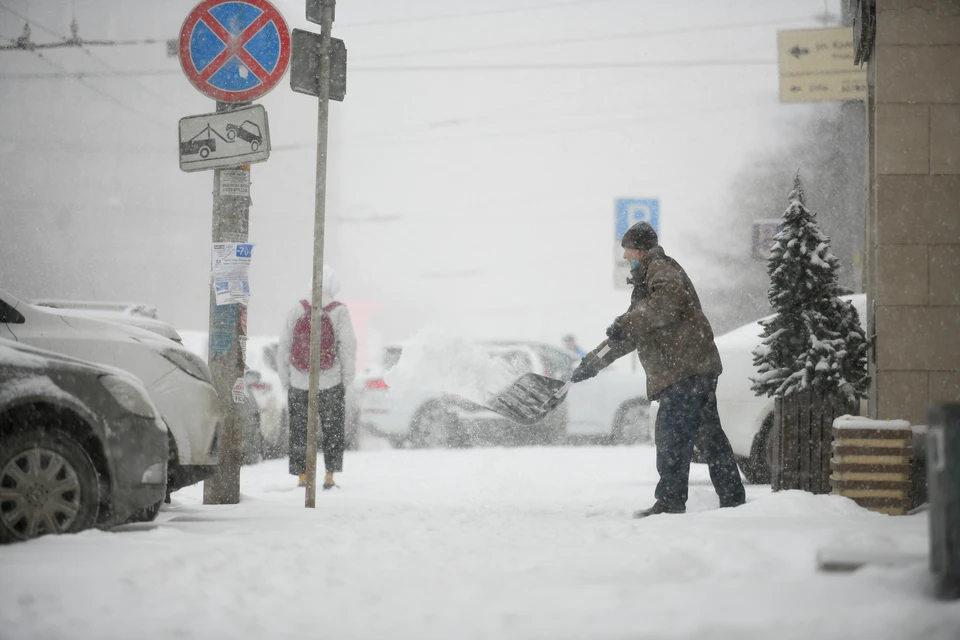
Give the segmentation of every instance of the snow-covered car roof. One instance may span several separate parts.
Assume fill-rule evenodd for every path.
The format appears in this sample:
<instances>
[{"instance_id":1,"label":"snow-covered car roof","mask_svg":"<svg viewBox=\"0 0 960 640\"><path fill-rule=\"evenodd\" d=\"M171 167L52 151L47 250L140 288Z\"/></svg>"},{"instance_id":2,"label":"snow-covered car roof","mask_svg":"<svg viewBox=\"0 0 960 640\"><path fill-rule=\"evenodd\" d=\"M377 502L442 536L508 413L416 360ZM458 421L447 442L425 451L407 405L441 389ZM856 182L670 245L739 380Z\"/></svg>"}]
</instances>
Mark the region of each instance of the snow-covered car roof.
<instances>
[{"instance_id":1,"label":"snow-covered car roof","mask_svg":"<svg viewBox=\"0 0 960 640\"><path fill-rule=\"evenodd\" d=\"M61 309L68 309L111 312L138 316L151 319L157 319L159 314L157 308L145 303L131 302L115 302L57 299L40 299L31 301L33 305Z\"/></svg>"},{"instance_id":2,"label":"snow-covered car roof","mask_svg":"<svg viewBox=\"0 0 960 640\"><path fill-rule=\"evenodd\" d=\"M153 318L140 315L136 315L126 311L118 311L83 308L50 307L57 313L65 316L84 317L107 321L143 329L179 343L182 343L181 337L175 328L167 323Z\"/></svg>"}]
</instances>

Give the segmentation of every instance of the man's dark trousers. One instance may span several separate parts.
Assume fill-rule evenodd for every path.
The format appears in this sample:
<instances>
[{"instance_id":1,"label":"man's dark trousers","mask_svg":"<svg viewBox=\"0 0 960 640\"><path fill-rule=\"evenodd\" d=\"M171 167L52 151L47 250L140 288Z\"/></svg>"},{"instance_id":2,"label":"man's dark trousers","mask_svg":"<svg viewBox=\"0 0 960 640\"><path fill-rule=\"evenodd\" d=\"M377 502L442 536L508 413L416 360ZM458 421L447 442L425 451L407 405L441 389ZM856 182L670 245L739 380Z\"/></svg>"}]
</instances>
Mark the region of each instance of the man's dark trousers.
<instances>
[{"instance_id":1,"label":"man's dark trousers","mask_svg":"<svg viewBox=\"0 0 960 640\"><path fill-rule=\"evenodd\" d=\"M701 374L680 381L666 388L660 395L655 437L657 456L657 468L660 478L655 493L656 499L669 509L680 511L684 509L688 494L689 471L695 439L702 455L708 466L711 480L723 506L735 506L743 503L745 494L730 443L722 429L717 408L716 391L718 376L714 374Z\"/></svg>"}]
</instances>

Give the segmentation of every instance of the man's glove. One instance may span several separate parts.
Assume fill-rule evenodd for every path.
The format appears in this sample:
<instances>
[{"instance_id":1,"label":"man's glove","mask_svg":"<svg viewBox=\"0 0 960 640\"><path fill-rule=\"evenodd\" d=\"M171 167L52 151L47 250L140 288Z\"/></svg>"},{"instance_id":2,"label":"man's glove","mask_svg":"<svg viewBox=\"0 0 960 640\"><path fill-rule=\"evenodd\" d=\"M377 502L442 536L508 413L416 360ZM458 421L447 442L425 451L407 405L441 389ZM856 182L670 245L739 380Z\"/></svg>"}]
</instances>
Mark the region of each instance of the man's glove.
<instances>
[{"instance_id":1,"label":"man's glove","mask_svg":"<svg viewBox=\"0 0 960 640\"><path fill-rule=\"evenodd\" d=\"M580 382L594 377L598 374L598 370L582 361L573 372L570 381L574 383Z\"/></svg>"},{"instance_id":2,"label":"man's glove","mask_svg":"<svg viewBox=\"0 0 960 640\"><path fill-rule=\"evenodd\" d=\"M621 342L627 340L628 338L627 334L621 323L621 317L617 317L609 327L607 328L606 333L610 341L617 342Z\"/></svg>"}]
</instances>

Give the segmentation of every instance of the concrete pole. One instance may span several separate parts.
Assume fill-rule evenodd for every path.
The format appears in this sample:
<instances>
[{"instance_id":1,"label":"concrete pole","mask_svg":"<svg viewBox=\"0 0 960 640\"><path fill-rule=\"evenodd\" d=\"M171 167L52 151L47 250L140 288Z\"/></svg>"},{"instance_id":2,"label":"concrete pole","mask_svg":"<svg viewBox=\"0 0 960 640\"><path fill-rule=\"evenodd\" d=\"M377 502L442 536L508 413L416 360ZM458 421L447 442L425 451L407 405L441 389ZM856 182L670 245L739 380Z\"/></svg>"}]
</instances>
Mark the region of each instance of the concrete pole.
<instances>
[{"instance_id":1,"label":"concrete pole","mask_svg":"<svg viewBox=\"0 0 960 640\"><path fill-rule=\"evenodd\" d=\"M246 339L245 325L246 305L216 305L216 296L211 284L210 291L210 317L208 339L209 367L218 396L223 420L218 437L219 464L217 474L204 481L203 504L235 504L239 502L242 435L238 406L233 399L233 387L236 381L244 378L244 361L241 341ZM250 196L221 195L221 169L214 169L213 190L212 242L248 242ZM220 113L247 106L251 103L229 103L217 102L216 112ZM227 350L214 349L214 345L224 345L226 335L231 335ZM236 168L250 169L246 166Z\"/></svg>"},{"instance_id":2,"label":"concrete pole","mask_svg":"<svg viewBox=\"0 0 960 640\"><path fill-rule=\"evenodd\" d=\"M334 0L324 0L321 21L321 48L318 119L315 200L315 221L310 353L308 420L306 459L306 477L305 508L315 508L316 484L317 441L319 428L318 393L322 305L322 269L324 261L324 241L329 105L329 94L331 67L331 35L334 7Z\"/></svg>"}]
</instances>

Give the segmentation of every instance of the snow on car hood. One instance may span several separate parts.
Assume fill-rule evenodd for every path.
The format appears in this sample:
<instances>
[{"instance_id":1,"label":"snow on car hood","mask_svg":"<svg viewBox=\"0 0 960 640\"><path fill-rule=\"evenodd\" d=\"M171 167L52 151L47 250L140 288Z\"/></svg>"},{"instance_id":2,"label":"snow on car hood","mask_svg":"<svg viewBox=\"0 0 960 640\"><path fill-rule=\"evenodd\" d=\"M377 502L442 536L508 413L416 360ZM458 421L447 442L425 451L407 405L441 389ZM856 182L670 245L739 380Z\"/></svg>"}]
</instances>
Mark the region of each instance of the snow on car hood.
<instances>
[{"instance_id":1,"label":"snow on car hood","mask_svg":"<svg viewBox=\"0 0 960 640\"><path fill-rule=\"evenodd\" d=\"M431 327L422 330L411 339L402 343L403 352L396 366L387 372L384 378L392 391L429 391L457 395L480 404L486 404L489 398L504 388L525 372L515 370L503 359L492 357L487 349L461 337L452 335L437 327Z\"/></svg>"},{"instance_id":2,"label":"snow on car hood","mask_svg":"<svg viewBox=\"0 0 960 640\"><path fill-rule=\"evenodd\" d=\"M35 375L9 381L0 386L0 406L4 405L21 398L48 398L58 399L66 402L79 404L81 408L91 415L94 413L80 400L64 391L58 386L46 375Z\"/></svg>"}]
</instances>

